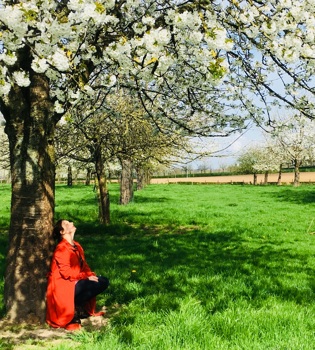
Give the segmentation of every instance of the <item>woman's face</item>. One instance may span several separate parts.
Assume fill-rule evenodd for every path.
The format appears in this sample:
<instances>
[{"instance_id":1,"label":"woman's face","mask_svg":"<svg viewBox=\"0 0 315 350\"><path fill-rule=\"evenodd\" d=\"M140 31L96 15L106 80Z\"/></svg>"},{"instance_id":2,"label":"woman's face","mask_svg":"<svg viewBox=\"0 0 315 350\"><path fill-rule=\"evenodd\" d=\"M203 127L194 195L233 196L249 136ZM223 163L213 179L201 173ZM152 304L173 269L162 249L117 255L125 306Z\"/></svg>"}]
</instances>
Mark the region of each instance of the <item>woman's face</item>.
<instances>
[{"instance_id":1,"label":"woman's face","mask_svg":"<svg viewBox=\"0 0 315 350\"><path fill-rule=\"evenodd\" d=\"M62 223L63 231L60 233L65 234L74 234L76 230L76 228L73 223L73 222L67 220L63 220Z\"/></svg>"}]
</instances>

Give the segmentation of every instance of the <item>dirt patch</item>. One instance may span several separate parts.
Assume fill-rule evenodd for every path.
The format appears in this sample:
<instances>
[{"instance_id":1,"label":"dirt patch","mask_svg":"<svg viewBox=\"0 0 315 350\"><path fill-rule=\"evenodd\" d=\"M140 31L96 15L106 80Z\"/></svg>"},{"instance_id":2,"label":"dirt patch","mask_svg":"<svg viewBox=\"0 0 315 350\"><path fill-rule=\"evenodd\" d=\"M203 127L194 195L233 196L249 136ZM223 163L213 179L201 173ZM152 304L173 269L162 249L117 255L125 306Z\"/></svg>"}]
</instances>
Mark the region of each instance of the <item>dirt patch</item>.
<instances>
[{"instance_id":1,"label":"dirt patch","mask_svg":"<svg viewBox=\"0 0 315 350\"><path fill-rule=\"evenodd\" d=\"M71 340L69 336L72 333L60 328L56 329L52 328L47 325L37 326L24 324L18 325L14 325L4 320L0 322L0 349L28 350L35 349L47 349L47 346L57 345L65 342L69 343L73 343L74 349L77 344L75 341ZM105 313L105 316L91 317L81 320L82 324L82 327L80 331L90 331L102 329L108 324L109 317Z\"/></svg>"}]
</instances>

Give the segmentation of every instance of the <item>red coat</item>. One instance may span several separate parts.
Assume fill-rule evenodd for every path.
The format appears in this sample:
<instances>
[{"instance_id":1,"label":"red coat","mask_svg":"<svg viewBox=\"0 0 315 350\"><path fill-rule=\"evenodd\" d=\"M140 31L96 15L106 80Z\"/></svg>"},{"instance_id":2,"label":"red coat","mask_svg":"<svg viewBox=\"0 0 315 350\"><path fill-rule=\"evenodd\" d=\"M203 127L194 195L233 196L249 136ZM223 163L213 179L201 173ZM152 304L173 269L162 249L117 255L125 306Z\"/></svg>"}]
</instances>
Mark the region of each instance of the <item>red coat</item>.
<instances>
[{"instance_id":1,"label":"red coat","mask_svg":"<svg viewBox=\"0 0 315 350\"><path fill-rule=\"evenodd\" d=\"M51 265L50 271L48 274L48 282L46 298L47 305L46 312L46 322L51 326L57 328L63 328L70 323L74 316L75 310L74 298L75 292L75 282L82 279L86 279L90 276L95 275L91 270L85 260L83 248L81 246L78 242L74 242L76 247L72 246L67 240L63 239L57 246L53 255ZM87 312L91 315L93 315L95 311L96 299L92 298L85 306Z\"/></svg>"}]
</instances>

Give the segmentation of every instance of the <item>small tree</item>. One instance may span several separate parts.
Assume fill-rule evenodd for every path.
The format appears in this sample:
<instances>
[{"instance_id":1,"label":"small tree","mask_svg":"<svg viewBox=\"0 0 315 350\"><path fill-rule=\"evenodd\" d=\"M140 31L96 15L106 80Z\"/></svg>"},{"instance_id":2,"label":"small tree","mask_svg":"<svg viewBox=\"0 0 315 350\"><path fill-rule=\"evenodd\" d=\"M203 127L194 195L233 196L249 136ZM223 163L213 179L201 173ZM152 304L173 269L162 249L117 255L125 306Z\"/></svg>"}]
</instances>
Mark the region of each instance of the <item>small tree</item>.
<instances>
[{"instance_id":1,"label":"small tree","mask_svg":"<svg viewBox=\"0 0 315 350\"><path fill-rule=\"evenodd\" d=\"M281 154L283 158L288 160L294 166L294 180L293 184L295 187L300 185L300 166L308 160L314 158L315 150L314 146L315 130L315 122L300 114L293 114L286 117L279 118L273 132L273 139L278 150L277 152Z\"/></svg>"},{"instance_id":2,"label":"small tree","mask_svg":"<svg viewBox=\"0 0 315 350\"><path fill-rule=\"evenodd\" d=\"M238 160L239 165L238 167L239 171L245 174L253 174L253 184L257 186L257 176L258 172L259 172L255 166L258 164L261 158L262 154L261 148L257 146L246 149L239 157Z\"/></svg>"}]
</instances>

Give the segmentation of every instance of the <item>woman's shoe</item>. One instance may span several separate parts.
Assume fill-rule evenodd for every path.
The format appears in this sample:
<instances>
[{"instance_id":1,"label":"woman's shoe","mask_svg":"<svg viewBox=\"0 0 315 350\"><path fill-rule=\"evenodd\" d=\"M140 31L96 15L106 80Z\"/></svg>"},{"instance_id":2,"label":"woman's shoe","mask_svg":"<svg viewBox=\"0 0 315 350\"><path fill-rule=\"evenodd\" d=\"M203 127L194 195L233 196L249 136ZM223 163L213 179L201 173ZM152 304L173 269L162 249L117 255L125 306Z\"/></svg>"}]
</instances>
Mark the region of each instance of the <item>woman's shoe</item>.
<instances>
[{"instance_id":1,"label":"woman's shoe","mask_svg":"<svg viewBox=\"0 0 315 350\"><path fill-rule=\"evenodd\" d=\"M70 324L66 325L65 329L68 331L76 331L81 329L81 324L79 323L68 323Z\"/></svg>"},{"instance_id":2,"label":"woman's shoe","mask_svg":"<svg viewBox=\"0 0 315 350\"><path fill-rule=\"evenodd\" d=\"M101 312L96 312L93 314L91 315L95 317L98 316L104 316L105 314L105 312L103 311L99 311Z\"/></svg>"},{"instance_id":3,"label":"woman's shoe","mask_svg":"<svg viewBox=\"0 0 315 350\"><path fill-rule=\"evenodd\" d=\"M76 312L73 318L69 324L67 325L66 325L65 329L69 331L73 331L78 330L81 328L81 321Z\"/></svg>"}]
</instances>

